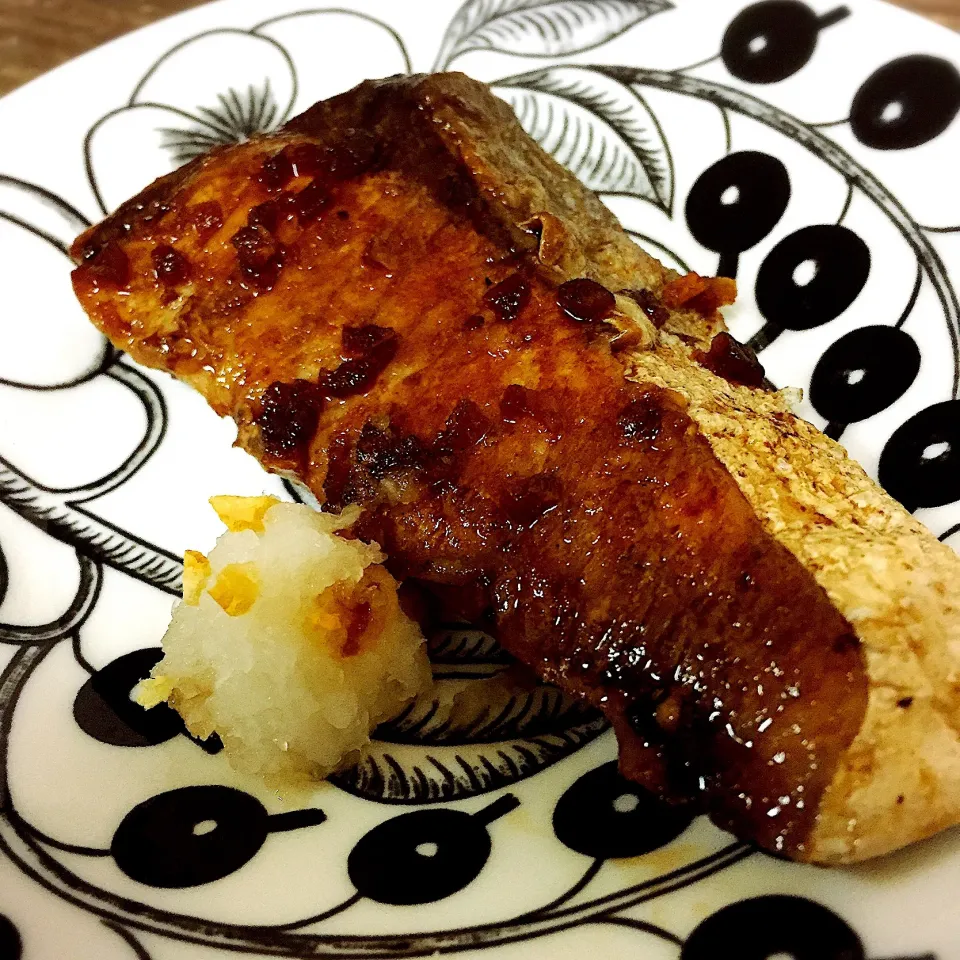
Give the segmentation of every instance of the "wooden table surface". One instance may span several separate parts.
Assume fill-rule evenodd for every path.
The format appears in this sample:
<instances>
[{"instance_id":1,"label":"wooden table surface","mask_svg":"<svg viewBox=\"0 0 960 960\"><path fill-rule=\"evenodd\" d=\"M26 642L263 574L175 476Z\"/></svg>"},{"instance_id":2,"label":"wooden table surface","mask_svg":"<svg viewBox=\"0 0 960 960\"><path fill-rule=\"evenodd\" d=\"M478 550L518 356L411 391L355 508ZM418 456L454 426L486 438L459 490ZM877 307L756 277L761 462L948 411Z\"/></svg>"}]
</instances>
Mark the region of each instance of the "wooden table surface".
<instances>
[{"instance_id":1,"label":"wooden table surface","mask_svg":"<svg viewBox=\"0 0 960 960\"><path fill-rule=\"evenodd\" d=\"M110 39L172 13L197 5L198 0L0 0L0 95L78 54ZM915 10L960 31L960 0L895 0L899 5Z\"/></svg>"}]
</instances>

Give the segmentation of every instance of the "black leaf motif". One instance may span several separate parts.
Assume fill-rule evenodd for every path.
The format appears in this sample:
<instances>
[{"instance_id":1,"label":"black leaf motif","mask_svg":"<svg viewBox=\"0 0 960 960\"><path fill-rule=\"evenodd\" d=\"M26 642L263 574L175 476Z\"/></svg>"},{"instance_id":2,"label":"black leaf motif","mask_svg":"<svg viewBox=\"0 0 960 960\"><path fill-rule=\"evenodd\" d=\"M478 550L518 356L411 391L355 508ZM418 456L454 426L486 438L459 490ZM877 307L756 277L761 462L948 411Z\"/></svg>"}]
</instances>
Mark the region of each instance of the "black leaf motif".
<instances>
[{"instance_id":1,"label":"black leaf motif","mask_svg":"<svg viewBox=\"0 0 960 960\"><path fill-rule=\"evenodd\" d=\"M347 792L380 802L403 804L420 804L456 800L485 793L511 784L537 773L588 743L607 728L603 718L595 717L592 721L560 733L500 743L486 747L467 745L429 751L410 745L395 745L374 741L363 760L354 767L333 775L331 780Z\"/></svg>"},{"instance_id":2,"label":"black leaf motif","mask_svg":"<svg viewBox=\"0 0 960 960\"><path fill-rule=\"evenodd\" d=\"M182 563L180 558L157 546L88 512L70 496L75 491L59 491L41 486L0 456L0 502L53 537L72 546L80 553L92 560L109 565L133 577L176 596L180 595L182 587Z\"/></svg>"},{"instance_id":3,"label":"black leaf motif","mask_svg":"<svg viewBox=\"0 0 960 960\"><path fill-rule=\"evenodd\" d=\"M428 695L415 701L402 715L380 727L360 764L331 778L345 790L383 803L429 803L477 795L508 785L540 771L590 741L606 729L606 721L592 708L552 687L535 683L488 635L472 630L446 630L430 638L429 647L435 682Z\"/></svg>"},{"instance_id":4,"label":"black leaf motif","mask_svg":"<svg viewBox=\"0 0 960 960\"><path fill-rule=\"evenodd\" d=\"M590 50L617 36L654 14L674 8L670 0L468 0L460 8L446 31L433 70L438 71L446 69L453 60L469 51L484 49L534 57L556 57Z\"/></svg>"},{"instance_id":5,"label":"black leaf motif","mask_svg":"<svg viewBox=\"0 0 960 960\"><path fill-rule=\"evenodd\" d=\"M479 667L501 668L512 663L513 659L497 643L490 635L477 630L465 629L445 629L428 637L428 648L430 660L434 665L435 676L442 672L436 668L446 665L452 666L471 665Z\"/></svg>"},{"instance_id":6,"label":"black leaf motif","mask_svg":"<svg viewBox=\"0 0 960 960\"><path fill-rule=\"evenodd\" d=\"M226 94L218 94L219 103L215 108L198 107L198 122L189 122L183 126L159 128L162 147L171 153L174 164L178 166L206 153L218 145L240 143L259 133L272 130L279 120L280 110L267 77L262 86L248 85L246 92L239 92L231 87Z\"/></svg>"},{"instance_id":7,"label":"black leaf motif","mask_svg":"<svg viewBox=\"0 0 960 960\"><path fill-rule=\"evenodd\" d=\"M555 732L594 721L598 715L582 701L566 696L556 688L517 682L508 671L487 677L467 667L460 671L438 670L435 666L435 677L438 681L431 696L417 701L399 717L377 729L377 740L394 744L453 745L498 743L519 737L528 738Z\"/></svg>"},{"instance_id":8,"label":"black leaf motif","mask_svg":"<svg viewBox=\"0 0 960 960\"><path fill-rule=\"evenodd\" d=\"M605 193L624 193L644 198L670 215L673 206L674 184L672 158L660 124L637 87L590 68L568 65L542 69L503 80L494 85L495 91L513 107L522 126L539 144L594 191Z\"/></svg>"}]
</instances>

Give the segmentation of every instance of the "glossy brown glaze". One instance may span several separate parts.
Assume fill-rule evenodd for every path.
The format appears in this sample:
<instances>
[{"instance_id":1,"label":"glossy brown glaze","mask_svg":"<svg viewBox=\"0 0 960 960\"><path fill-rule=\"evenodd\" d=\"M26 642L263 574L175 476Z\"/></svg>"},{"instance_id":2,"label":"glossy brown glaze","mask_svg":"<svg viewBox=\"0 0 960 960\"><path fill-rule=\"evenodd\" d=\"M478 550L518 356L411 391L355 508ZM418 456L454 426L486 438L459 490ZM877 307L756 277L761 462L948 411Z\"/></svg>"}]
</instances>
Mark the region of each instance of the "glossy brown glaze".
<instances>
[{"instance_id":1,"label":"glossy brown glaze","mask_svg":"<svg viewBox=\"0 0 960 960\"><path fill-rule=\"evenodd\" d=\"M709 351L698 351L693 355L702 365L717 375L734 384L756 388L762 387L765 382L765 370L753 350L748 346L741 343L724 330L713 338Z\"/></svg>"},{"instance_id":2,"label":"glossy brown glaze","mask_svg":"<svg viewBox=\"0 0 960 960\"><path fill-rule=\"evenodd\" d=\"M800 856L821 794L861 725L867 682L856 637L808 572L766 532L674 393L627 380L611 344L618 331L605 322L615 298L593 280L565 282L537 261L537 233L511 224L473 183L469 165L437 136L430 117L443 97L442 78L374 83L314 108L278 136L218 152L153 192L167 212L147 221L134 206L79 239L75 289L97 325L141 362L171 370L199 388L217 410L238 420L241 442L270 468L298 475L330 509L356 502L366 507L357 531L383 545L393 574L420 582L451 615L492 625L503 645L540 675L597 703L616 725L625 773L672 798L697 802L721 823L773 850ZM160 248L173 248L190 266L190 291L174 304L151 262ZM706 309L726 296L724 286L683 278L671 295ZM213 201L220 208L222 223L212 234L195 226ZM667 308L650 291L634 297L651 319ZM128 286L118 293L115 249L126 258ZM300 201L308 189L324 199L319 207Z\"/></svg>"},{"instance_id":3,"label":"glossy brown glaze","mask_svg":"<svg viewBox=\"0 0 960 960\"><path fill-rule=\"evenodd\" d=\"M598 323L608 319L614 313L616 302L613 293L597 282L586 278L578 278L562 282L557 291L557 305L572 319L585 323Z\"/></svg>"}]
</instances>

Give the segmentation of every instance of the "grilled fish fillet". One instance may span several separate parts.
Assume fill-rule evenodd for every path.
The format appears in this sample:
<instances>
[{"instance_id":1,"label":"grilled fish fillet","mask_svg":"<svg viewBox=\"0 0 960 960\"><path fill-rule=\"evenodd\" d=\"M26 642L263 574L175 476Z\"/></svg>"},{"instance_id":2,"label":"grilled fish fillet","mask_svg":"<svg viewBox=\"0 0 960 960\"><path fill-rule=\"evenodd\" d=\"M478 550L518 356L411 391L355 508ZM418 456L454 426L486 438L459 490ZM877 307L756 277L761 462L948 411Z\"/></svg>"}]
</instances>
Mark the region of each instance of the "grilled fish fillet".
<instances>
[{"instance_id":1,"label":"grilled fish fillet","mask_svg":"<svg viewBox=\"0 0 960 960\"><path fill-rule=\"evenodd\" d=\"M213 151L153 184L75 242L74 289L92 320L119 348L194 385L218 413L236 420L239 443L269 469L301 479L328 509L362 504L361 534L382 544L394 573L426 587L443 615L487 623L507 649L546 679L597 704L616 728L624 773L675 802L694 802L723 827L797 860L837 864L879 855L956 823L960 814L960 559L872 483L841 447L792 414L783 395L764 388L761 370L724 331L717 308L732 298L731 282L673 275L633 244L603 205L524 134L507 106L462 74L443 74L371 82L315 106L276 133Z\"/></svg>"}]
</instances>

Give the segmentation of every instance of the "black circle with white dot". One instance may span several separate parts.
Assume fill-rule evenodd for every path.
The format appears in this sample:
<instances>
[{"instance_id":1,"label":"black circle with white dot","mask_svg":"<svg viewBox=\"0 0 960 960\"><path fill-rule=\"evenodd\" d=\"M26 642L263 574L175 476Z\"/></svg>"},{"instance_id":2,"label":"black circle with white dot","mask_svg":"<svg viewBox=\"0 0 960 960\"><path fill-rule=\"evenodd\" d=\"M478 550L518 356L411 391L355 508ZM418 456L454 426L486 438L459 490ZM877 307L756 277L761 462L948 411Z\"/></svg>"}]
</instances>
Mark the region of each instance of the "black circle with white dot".
<instances>
[{"instance_id":1,"label":"black circle with white dot","mask_svg":"<svg viewBox=\"0 0 960 960\"><path fill-rule=\"evenodd\" d=\"M491 840L483 820L462 811L447 809L434 809L406 813L381 823L359 840L348 857L348 873L358 893L377 902L394 905L408 905L434 902L452 895L472 882L484 867L491 852Z\"/></svg>"},{"instance_id":2,"label":"black circle with white dot","mask_svg":"<svg viewBox=\"0 0 960 960\"><path fill-rule=\"evenodd\" d=\"M162 648L152 647L135 650L121 656L96 672L83 684L74 700L73 713L78 726L87 734L102 743L123 747L147 747L165 743L179 734L184 734L208 753L218 753L223 744L215 733L202 741L189 734L180 717L171 707L161 703L147 710L133 699L134 690L140 682L148 677L152 668L163 656Z\"/></svg>"},{"instance_id":3,"label":"black circle with white dot","mask_svg":"<svg viewBox=\"0 0 960 960\"><path fill-rule=\"evenodd\" d=\"M768 323L782 329L805 330L820 326L838 317L856 300L866 284L870 272L871 258L868 246L856 233L841 225L827 224L804 227L782 239L766 257L758 274L755 293L758 308Z\"/></svg>"},{"instance_id":4,"label":"black circle with white dot","mask_svg":"<svg viewBox=\"0 0 960 960\"><path fill-rule=\"evenodd\" d=\"M865 954L860 938L849 925L825 906L801 897L778 895L769 895L744 900L725 907L702 922L687 939L681 951L681 960L715 960L733 956L740 960L767 960L781 956L797 960L864 960Z\"/></svg>"},{"instance_id":5,"label":"black circle with white dot","mask_svg":"<svg viewBox=\"0 0 960 960\"><path fill-rule=\"evenodd\" d=\"M772 231L786 210L791 192L789 176L782 162L767 154L754 151L731 153L715 163L700 175L688 195L685 211L688 226L695 239L706 248L720 254L721 261L718 274L735 277L739 255L757 244Z\"/></svg>"},{"instance_id":6,"label":"black circle with white dot","mask_svg":"<svg viewBox=\"0 0 960 960\"><path fill-rule=\"evenodd\" d=\"M805 4L796 0L765 0L745 8L731 22L724 35L721 47L721 59L731 74L741 80L758 84L767 84L780 81L799 71L810 59L814 51L821 26L815 13Z\"/></svg>"},{"instance_id":7,"label":"black circle with white dot","mask_svg":"<svg viewBox=\"0 0 960 960\"><path fill-rule=\"evenodd\" d=\"M88 735L101 742L116 746L140 747L160 744L183 732L183 724L177 713L163 703L147 711L131 699L132 692L139 682L146 678L163 655L160 647L135 650L119 657L98 671L83 684L74 701L73 711L76 722Z\"/></svg>"},{"instance_id":8,"label":"black circle with white dot","mask_svg":"<svg viewBox=\"0 0 960 960\"><path fill-rule=\"evenodd\" d=\"M898 400L915 381L921 367L921 354L913 338L903 330L884 326L868 326L852 331L838 340L825 351L818 362L811 379L810 400L815 409L827 420L846 424L862 421L877 414Z\"/></svg>"},{"instance_id":9,"label":"black circle with white dot","mask_svg":"<svg viewBox=\"0 0 960 960\"><path fill-rule=\"evenodd\" d=\"M271 829L267 812L259 801L244 792L224 786L191 786L159 794L133 808L121 822L112 839L111 853L120 869L131 878L152 887L183 888L209 883L231 874L244 865L259 851Z\"/></svg>"},{"instance_id":10,"label":"black circle with white dot","mask_svg":"<svg viewBox=\"0 0 960 960\"><path fill-rule=\"evenodd\" d=\"M603 859L633 857L661 848L678 837L692 822L693 816L683 808L669 805L619 774L616 761L611 761L581 776L559 799L553 814L553 828L558 839L567 847L588 856Z\"/></svg>"},{"instance_id":11,"label":"black circle with white dot","mask_svg":"<svg viewBox=\"0 0 960 960\"><path fill-rule=\"evenodd\" d=\"M960 71L947 60L929 55L917 54L896 59L880 67L861 86L853 99L850 121L853 134L866 146L881 150L901 150L919 146L934 139L946 130L960 110Z\"/></svg>"},{"instance_id":12,"label":"black circle with white dot","mask_svg":"<svg viewBox=\"0 0 960 960\"><path fill-rule=\"evenodd\" d=\"M894 432L882 451L878 469L878 479L885 489L911 511L923 507L937 507L960 500L960 400L949 400L929 407L912 416Z\"/></svg>"}]
</instances>

